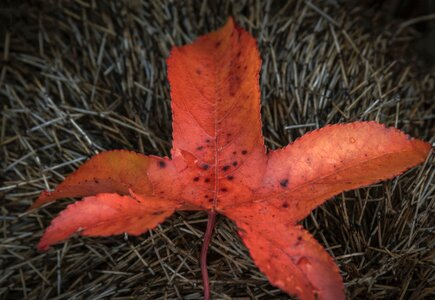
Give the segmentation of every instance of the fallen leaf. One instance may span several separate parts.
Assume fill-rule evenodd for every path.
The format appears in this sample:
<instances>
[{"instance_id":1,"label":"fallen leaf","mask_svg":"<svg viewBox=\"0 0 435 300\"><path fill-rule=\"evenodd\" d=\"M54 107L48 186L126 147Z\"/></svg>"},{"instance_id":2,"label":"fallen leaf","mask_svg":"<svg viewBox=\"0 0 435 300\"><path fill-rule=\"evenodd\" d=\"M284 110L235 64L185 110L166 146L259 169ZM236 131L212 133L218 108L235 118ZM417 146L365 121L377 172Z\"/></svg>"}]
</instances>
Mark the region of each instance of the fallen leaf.
<instances>
[{"instance_id":1,"label":"fallen leaf","mask_svg":"<svg viewBox=\"0 0 435 300\"><path fill-rule=\"evenodd\" d=\"M171 89L173 121L173 146L170 158L151 157L126 151L108 151L92 158L71 175L52 192L43 192L33 206L35 208L59 198L85 196L84 200L71 204L54 220L41 239L39 249L44 250L76 233L88 236L105 236L126 232L133 235L138 235L156 226L177 210L205 210L209 212L209 224L202 253L202 264L205 298L209 298L205 256L216 213L226 215L237 224L241 236L256 264L273 284L289 294L305 299L345 299L344 287L338 268L328 253L298 222L307 216L311 211L336 194L391 178L424 161L431 148L429 144L409 137L400 131L374 122L359 122L328 126L305 135L285 148L266 153L261 130L259 76L261 62L255 40L230 19L223 28L199 38L193 44L174 48L168 60L168 73Z\"/></svg>"}]
</instances>

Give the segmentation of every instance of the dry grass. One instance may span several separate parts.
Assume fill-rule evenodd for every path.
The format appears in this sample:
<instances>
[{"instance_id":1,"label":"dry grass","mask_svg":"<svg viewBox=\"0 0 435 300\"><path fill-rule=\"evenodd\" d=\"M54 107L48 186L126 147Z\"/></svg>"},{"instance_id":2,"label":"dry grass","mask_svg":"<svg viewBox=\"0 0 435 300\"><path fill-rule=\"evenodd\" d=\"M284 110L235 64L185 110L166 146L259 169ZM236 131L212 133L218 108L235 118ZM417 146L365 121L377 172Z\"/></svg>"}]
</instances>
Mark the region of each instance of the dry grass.
<instances>
[{"instance_id":1,"label":"dry grass","mask_svg":"<svg viewBox=\"0 0 435 300\"><path fill-rule=\"evenodd\" d=\"M202 299L199 263L199 251L206 220L205 213L178 213L156 229L139 237L74 238L44 254L36 251L36 243L49 222L69 201L62 201L31 213L25 211L41 190L53 187L94 153L108 149L126 148L149 154L167 155L171 140L170 99L164 61L173 45L186 43L223 24L227 16L231 15L258 39L263 60L261 83L264 132L268 146L274 148L284 145L310 130L332 123L360 120L377 120L432 142L435 134L435 71L422 64L411 48L418 35L409 27L398 30L400 23L386 22L382 12L354 6L343 7L326 1L289 1L285 4L265 1L209 2L189 1L147 2L76 1L36 1L28 3L12 2L11 7L0 8L0 154L1 160L0 299ZM426 299L435 298L433 214L435 206L434 159L433 153L424 164L393 180L343 194L316 210L304 223L336 259L340 267L350 299ZM279 299L287 297L271 285L253 264L236 234L234 225L220 217L209 254L209 268L214 299Z\"/></svg>"}]
</instances>

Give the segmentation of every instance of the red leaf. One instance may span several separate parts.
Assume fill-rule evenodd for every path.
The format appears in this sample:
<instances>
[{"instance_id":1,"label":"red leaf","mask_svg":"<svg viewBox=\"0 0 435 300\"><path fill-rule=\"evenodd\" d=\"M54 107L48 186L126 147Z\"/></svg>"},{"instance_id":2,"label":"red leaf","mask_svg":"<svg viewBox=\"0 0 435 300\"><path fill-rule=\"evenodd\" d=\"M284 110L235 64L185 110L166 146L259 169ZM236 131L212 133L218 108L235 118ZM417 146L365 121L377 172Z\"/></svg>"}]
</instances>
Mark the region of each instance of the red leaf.
<instances>
[{"instance_id":1,"label":"red leaf","mask_svg":"<svg viewBox=\"0 0 435 300\"><path fill-rule=\"evenodd\" d=\"M261 130L260 107L259 72L261 64L255 40L245 31L235 26L231 18L222 29L200 38L193 44L173 49L168 60L168 76L171 87L173 122L173 152L178 150L180 155L172 155L174 161L179 160L185 161L190 168L184 172L188 174L185 184L184 199L205 209L228 205L238 201L240 194L247 198L262 182L262 171L266 165L265 149ZM198 177L198 182L193 180Z\"/></svg>"},{"instance_id":2,"label":"red leaf","mask_svg":"<svg viewBox=\"0 0 435 300\"><path fill-rule=\"evenodd\" d=\"M98 193L113 193L128 194L129 188L133 188L137 194L146 195L151 193L152 189L151 184L148 178L147 170L151 162L159 160L160 158L148 157L141 154L124 150L106 151L93 157L81 166L77 171L70 175L60 184L56 188L53 192L43 192L31 208L39 207L44 204L60 198L83 196L94 195Z\"/></svg>"},{"instance_id":3,"label":"red leaf","mask_svg":"<svg viewBox=\"0 0 435 300\"><path fill-rule=\"evenodd\" d=\"M405 170L425 160L430 147L427 143L411 138L395 128L389 128L374 122L357 122L349 124L332 125L307 134L286 148L269 153L267 170L265 174L264 189L259 193L258 198L268 197L268 203L281 207L291 200L291 209L297 212L292 215L295 223L304 218L315 208L329 198L344 191L364 186L399 175ZM275 194L274 200L270 202L271 194Z\"/></svg>"},{"instance_id":4,"label":"red leaf","mask_svg":"<svg viewBox=\"0 0 435 300\"><path fill-rule=\"evenodd\" d=\"M172 214L177 206L173 201L165 201L161 199L143 198L137 195L129 196L123 196L116 194L109 194L106 193L84 198L83 200L70 205L54 220L43 236L38 246L38 250L47 250L49 246L67 238L77 232L85 236L107 236L126 232L132 235L139 235L156 226Z\"/></svg>"},{"instance_id":5,"label":"red leaf","mask_svg":"<svg viewBox=\"0 0 435 300\"><path fill-rule=\"evenodd\" d=\"M223 214L235 221L255 262L273 284L290 294L296 295L302 299L344 299L344 288L336 266L332 259L314 239L296 223L333 195L392 177L424 161L431 147L427 143L410 138L401 132L373 122L361 122L329 126L308 134L285 148L266 154L261 130L258 76L261 63L255 41L248 33L234 25L231 18L223 28L200 38L193 44L173 49L168 60L168 74L171 86L173 121L173 140L172 159L149 157L128 152L111 151L98 155L87 162L49 194L42 194L35 206L63 197L98 195L71 205L53 221L41 240L40 248L44 249L78 231L84 235L109 235L124 232L139 234L161 222L175 210L209 210L209 220L213 221L216 212ZM212 230L209 226L203 249L205 254ZM208 276L204 275L205 298L208 299ZM204 255L201 268L205 270Z\"/></svg>"},{"instance_id":6,"label":"red leaf","mask_svg":"<svg viewBox=\"0 0 435 300\"><path fill-rule=\"evenodd\" d=\"M333 125L308 133L285 148L270 152L262 186L258 188L254 198L241 205L241 201L221 210L237 221L252 215L254 204L257 210L268 211L265 217L265 223L269 222L268 216L274 209L275 220L279 218L285 223L294 224L304 218L314 209L333 196L345 191L364 186L399 175L404 171L417 164L424 161L430 149L430 145L422 141L413 139L396 129L390 128L375 122L357 122L348 124ZM260 222L260 216L254 214L256 222Z\"/></svg>"},{"instance_id":7,"label":"red leaf","mask_svg":"<svg viewBox=\"0 0 435 300\"><path fill-rule=\"evenodd\" d=\"M308 233L299 226L286 226L275 222L273 226L261 227L254 224L247 224L241 223L239 227L241 228L240 234L244 242L249 249L252 257L263 273L268 277L269 281L287 293L298 296L301 299L333 299L337 300L344 299L344 289L338 268L333 260L320 244Z\"/></svg>"}]
</instances>

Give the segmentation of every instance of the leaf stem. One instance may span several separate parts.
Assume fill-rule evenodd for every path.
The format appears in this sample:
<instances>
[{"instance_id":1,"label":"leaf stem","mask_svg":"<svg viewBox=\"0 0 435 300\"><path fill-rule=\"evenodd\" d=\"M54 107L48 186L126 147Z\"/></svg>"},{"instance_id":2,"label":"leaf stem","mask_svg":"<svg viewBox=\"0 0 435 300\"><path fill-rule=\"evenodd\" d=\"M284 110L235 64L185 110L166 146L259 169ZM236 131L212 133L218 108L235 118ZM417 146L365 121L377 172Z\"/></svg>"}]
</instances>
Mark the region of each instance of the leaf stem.
<instances>
[{"instance_id":1,"label":"leaf stem","mask_svg":"<svg viewBox=\"0 0 435 300\"><path fill-rule=\"evenodd\" d=\"M217 212L213 210L208 211L208 221L206 231L204 235L203 246L202 244L200 263L201 261L201 268L202 278L204 289L204 300L210 300L210 293L209 280L207 268L207 254L212 235L215 224Z\"/></svg>"}]
</instances>

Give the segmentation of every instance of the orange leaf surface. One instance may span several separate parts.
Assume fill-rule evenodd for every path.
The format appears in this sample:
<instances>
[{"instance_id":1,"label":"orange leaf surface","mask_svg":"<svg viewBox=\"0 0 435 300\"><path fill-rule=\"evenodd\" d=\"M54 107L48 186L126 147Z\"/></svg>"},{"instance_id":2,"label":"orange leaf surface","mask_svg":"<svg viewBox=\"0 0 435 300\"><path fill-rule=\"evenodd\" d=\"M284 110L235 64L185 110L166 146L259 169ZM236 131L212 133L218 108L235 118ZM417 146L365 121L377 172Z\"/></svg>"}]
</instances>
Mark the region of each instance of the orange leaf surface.
<instances>
[{"instance_id":1,"label":"orange leaf surface","mask_svg":"<svg viewBox=\"0 0 435 300\"><path fill-rule=\"evenodd\" d=\"M97 155L93 157L85 163L75 172L69 176L51 192L43 192L32 206L31 208L35 208L59 198L73 197L94 195L98 193L114 193L127 194L130 187L134 186L136 194L147 195L152 192L152 187L147 174L147 170L151 162L156 161L155 157L148 157L138 153L122 150L116 150L114 151L108 151Z\"/></svg>"},{"instance_id":2,"label":"orange leaf surface","mask_svg":"<svg viewBox=\"0 0 435 300\"><path fill-rule=\"evenodd\" d=\"M214 214L220 213L234 220L255 262L273 284L290 294L305 299L344 299L344 288L338 269L333 260L318 242L297 223L308 215L311 211L336 194L393 177L424 161L431 148L429 144L413 139L396 129L386 127L375 122L360 122L328 126L308 134L283 149L266 153L261 131L260 110L259 72L261 63L255 41L247 32L240 28L230 19L222 29L201 37L191 45L174 48L168 60L168 75L171 87L173 122L173 146L170 158L151 157L125 151L110 151L98 155L88 161L50 193L43 192L33 207L64 197L87 196L81 201L71 205L54 220L43 236L39 247L44 250L77 232L89 236L104 236L126 232L137 236L162 222L176 210L205 210L209 212L209 223L214 225ZM208 280L204 262L202 266L205 296L208 300ZM202 264L212 230L211 225L204 240Z\"/></svg>"},{"instance_id":3,"label":"orange leaf surface","mask_svg":"<svg viewBox=\"0 0 435 300\"><path fill-rule=\"evenodd\" d=\"M331 125L309 133L282 149L270 152L262 186L258 189L254 199L249 199L245 204L241 205L241 201L234 205L221 209L235 220L240 220L252 212L252 206L256 205L258 210L269 210L276 209L275 218L280 218L283 222L293 224L303 219L315 208L333 196L345 191L364 186L399 175L405 170L413 166L418 162L424 161L431 146L423 141L413 139L396 129L387 127L375 122L356 122L348 124ZM267 214L265 222L269 221ZM261 221L257 215L257 222Z\"/></svg>"},{"instance_id":4,"label":"orange leaf surface","mask_svg":"<svg viewBox=\"0 0 435 300\"><path fill-rule=\"evenodd\" d=\"M240 196L249 197L262 181L262 171L266 165L265 149L261 131L260 108L259 72L261 64L255 40L245 31L235 26L232 19L220 30L199 38L194 44L173 49L168 60L168 76L171 88L173 120L173 151L172 156L174 163L182 166L186 164L189 168L183 169L185 181L183 199L206 209L233 204Z\"/></svg>"},{"instance_id":5,"label":"orange leaf surface","mask_svg":"<svg viewBox=\"0 0 435 300\"><path fill-rule=\"evenodd\" d=\"M265 273L271 282L278 287L289 294L296 295L301 299L343 299L344 292L338 268L333 260L320 244L307 232L299 226L287 225L276 223L272 226L262 227L252 222L250 223L240 223L240 234L245 244L250 250L250 254L259 267L262 272Z\"/></svg>"},{"instance_id":6,"label":"orange leaf surface","mask_svg":"<svg viewBox=\"0 0 435 300\"><path fill-rule=\"evenodd\" d=\"M118 194L100 193L99 195L86 197L81 201L71 204L52 222L51 226L47 229L38 246L38 249L45 250L52 244L65 239L77 232L85 236L107 236L115 234L128 233L132 235L139 235L154 227L163 221L174 212L176 206L173 201L165 201L161 199L143 198L137 195L127 196L122 196Z\"/></svg>"}]
</instances>

